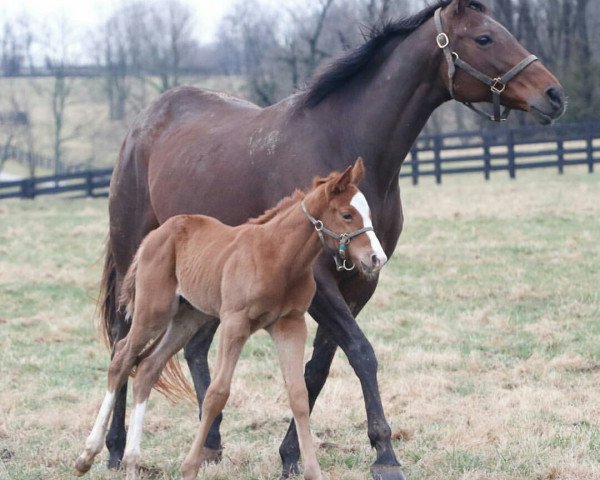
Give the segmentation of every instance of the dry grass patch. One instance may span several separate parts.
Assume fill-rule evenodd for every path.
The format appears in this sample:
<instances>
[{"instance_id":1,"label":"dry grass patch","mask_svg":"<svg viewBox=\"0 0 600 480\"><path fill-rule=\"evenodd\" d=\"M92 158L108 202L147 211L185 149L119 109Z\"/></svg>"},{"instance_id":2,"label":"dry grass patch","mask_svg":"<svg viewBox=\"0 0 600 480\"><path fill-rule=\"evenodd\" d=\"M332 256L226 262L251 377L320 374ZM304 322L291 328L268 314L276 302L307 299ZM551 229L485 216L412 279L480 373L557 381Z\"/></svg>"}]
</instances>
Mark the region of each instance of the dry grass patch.
<instances>
[{"instance_id":1,"label":"dry grass patch","mask_svg":"<svg viewBox=\"0 0 600 480\"><path fill-rule=\"evenodd\" d=\"M489 184L476 177L449 178L441 188L427 183L417 188L402 185L406 226L395 256L385 270L377 293L359 319L378 355L381 392L399 458L403 461L408 479L515 480L583 480L600 478L600 291L600 179L575 172L561 177L549 173L520 174L515 183L496 176ZM97 410L105 384L108 355L97 336L92 321L107 222L105 201L40 200L32 202L3 202L0 206L0 362L2 373L0 396L0 478L14 480L70 478L72 462L81 448ZM279 468L277 448L291 418L274 351L267 335L252 336L241 358L222 429L225 446L224 461L203 471L206 479L278 479ZM330 480L366 479L374 456L367 439L364 407L360 385L342 352L337 354L312 419L321 463ZM197 426L197 408L186 403L172 404L155 394L150 401L144 443L145 479L178 479L178 469ZM104 468L105 451L88 478L105 480L116 476Z\"/></svg>"}]
</instances>

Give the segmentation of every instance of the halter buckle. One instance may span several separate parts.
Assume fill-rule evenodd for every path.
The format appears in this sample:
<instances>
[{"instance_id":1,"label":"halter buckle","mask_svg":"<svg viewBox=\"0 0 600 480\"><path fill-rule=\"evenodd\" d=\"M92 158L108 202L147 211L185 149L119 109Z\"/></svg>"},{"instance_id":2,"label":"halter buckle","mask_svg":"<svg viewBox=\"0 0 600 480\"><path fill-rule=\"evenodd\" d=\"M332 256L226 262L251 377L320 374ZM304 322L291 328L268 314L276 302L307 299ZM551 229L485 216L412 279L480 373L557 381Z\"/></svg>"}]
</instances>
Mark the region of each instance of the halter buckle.
<instances>
[{"instance_id":1,"label":"halter buckle","mask_svg":"<svg viewBox=\"0 0 600 480\"><path fill-rule=\"evenodd\" d=\"M491 85L491 91L495 94L499 95L503 93L504 92L506 88L506 84L502 82L501 78L499 77L498 77L494 79L493 78L494 84Z\"/></svg>"},{"instance_id":2,"label":"halter buckle","mask_svg":"<svg viewBox=\"0 0 600 480\"><path fill-rule=\"evenodd\" d=\"M436 40L437 44L440 49L445 49L449 44L449 38L446 33L441 33L437 34Z\"/></svg>"},{"instance_id":3,"label":"halter buckle","mask_svg":"<svg viewBox=\"0 0 600 480\"><path fill-rule=\"evenodd\" d=\"M323 230L324 226L322 221L321 220L317 220L314 224L314 227L317 232L321 232Z\"/></svg>"}]
</instances>

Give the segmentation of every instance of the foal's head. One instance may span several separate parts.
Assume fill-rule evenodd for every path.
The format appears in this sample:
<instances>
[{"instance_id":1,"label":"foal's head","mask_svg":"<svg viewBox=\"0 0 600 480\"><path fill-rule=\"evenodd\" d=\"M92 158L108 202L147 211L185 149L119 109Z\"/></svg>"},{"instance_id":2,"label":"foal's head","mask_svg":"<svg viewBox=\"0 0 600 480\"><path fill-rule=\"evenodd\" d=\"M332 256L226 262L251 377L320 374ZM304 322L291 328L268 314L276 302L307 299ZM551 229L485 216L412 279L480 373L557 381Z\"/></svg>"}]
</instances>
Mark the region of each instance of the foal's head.
<instances>
[{"instance_id":1,"label":"foal's head","mask_svg":"<svg viewBox=\"0 0 600 480\"><path fill-rule=\"evenodd\" d=\"M368 277L374 276L383 266L387 261L387 257L373 229L369 205L364 195L357 187L364 175L364 167L363 160L359 157L354 165L349 167L342 173L332 173L328 177L315 179L313 190L307 194L305 201L309 209L319 213L318 221L316 227L323 226L322 234L325 244L336 252L339 270L351 270L355 267L364 275Z\"/></svg>"}]
</instances>

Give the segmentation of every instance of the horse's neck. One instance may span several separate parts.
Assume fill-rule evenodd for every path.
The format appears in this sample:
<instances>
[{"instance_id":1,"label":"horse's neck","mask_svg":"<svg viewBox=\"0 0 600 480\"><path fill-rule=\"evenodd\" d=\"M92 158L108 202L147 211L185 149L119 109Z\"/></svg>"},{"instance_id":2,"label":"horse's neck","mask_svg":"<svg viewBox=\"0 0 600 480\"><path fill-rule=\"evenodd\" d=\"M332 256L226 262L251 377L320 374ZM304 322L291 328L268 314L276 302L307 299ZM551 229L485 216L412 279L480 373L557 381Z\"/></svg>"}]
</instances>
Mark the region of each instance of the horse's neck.
<instances>
[{"instance_id":1,"label":"horse's neck","mask_svg":"<svg viewBox=\"0 0 600 480\"><path fill-rule=\"evenodd\" d=\"M367 71L360 74L346 86L325 99L316 107L335 124L343 144L349 151L343 160L346 164L353 154L365 156L369 172L367 178L371 181L373 175L377 176L378 190L387 190L392 182L396 181L402 162L433 111L450 97L439 77L439 69L442 56L435 42L435 31L431 19L403 40L390 40L390 44L386 46L385 57Z\"/></svg>"},{"instance_id":2,"label":"horse's neck","mask_svg":"<svg viewBox=\"0 0 600 480\"><path fill-rule=\"evenodd\" d=\"M264 226L271 238L276 238L281 240L278 256L286 266L289 275L294 277L294 273L305 271L307 267L310 267L318 255L321 251L322 247L314 228L305 215L302 210L299 202L287 208L266 224Z\"/></svg>"}]
</instances>

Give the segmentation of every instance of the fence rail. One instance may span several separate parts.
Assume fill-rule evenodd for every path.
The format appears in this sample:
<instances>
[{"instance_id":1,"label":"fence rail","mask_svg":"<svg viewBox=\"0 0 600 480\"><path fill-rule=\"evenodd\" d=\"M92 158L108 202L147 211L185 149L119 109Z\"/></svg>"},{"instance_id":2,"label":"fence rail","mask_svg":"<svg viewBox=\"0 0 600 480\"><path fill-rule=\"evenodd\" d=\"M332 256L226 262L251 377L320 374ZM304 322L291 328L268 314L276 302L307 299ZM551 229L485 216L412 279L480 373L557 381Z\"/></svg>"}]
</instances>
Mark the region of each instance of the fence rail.
<instances>
[{"instance_id":1,"label":"fence rail","mask_svg":"<svg viewBox=\"0 0 600 480\"><path fill-rule=\"evenodd\" d=\"M511 178L515 178L518 170L542 168L555 168L561 174L567 166L585 165L590 173L594 172L595 165L600 163L600 123L586 123L540 127L527 127L516 129L497 129L488 131L464 132L419 137L403 165L400 177L410 177L414 185L418 184L421 177L433 177L440 184L444 175L472 173L481 173L489 180L492 172L506 171ZM112 169L102 169L67 173L59 175L0 182L0 199L13 197L30 198L45 194L78 193L82 196L107 196Z\"/></svg>"},{"instance_id":2,"label":"fence rail","mask_svg":"<svg viewBox=\"0 0 600 480\"><path fill-rule=\"evenodd\" d=\"M13 181L0 181L0 199L9 198L34 198L41 195L51 194L72 193L82 196L99 197L108 195L108 190L112 169L104 169L100 170L92 170L58 175L29 178Z\"/></svg>"},{"instance_id":3,"label":"fence rail","mask_svg":"<svg viewBox=\"0 0 600 480\"><path fill-rule=\"evenodd\" d=\"M15 161L25 166L33 165L37 168L38 167L50 170L54 170L58 169L57 173L61 174L85 171L88 167L84 163L74 164L66 164L62 162L57 167L54 159L34 152L28 152L14 146L6 145L0 149L3 158Z\"/></svg>"},{"instance_id":4,"label":"fence rail","mask_svg":"<svg viewBox=\"0 0 600 480\"><path fill-rule=\"evenodd\" d=\"M565 124L567 125L523 127L512 129L496 129L487 131L465 132L420 136L404 162L400 177L410 177L413 184L417 185L421 176L434 177L437 183L441 183L443 175L473 173L482 173L488 181L492 172L506 171L511 178L515 178L518 170L541 168L556 168L559 173L563 173L565 167L573 165L587 165L588 171L592 174L595 164L600 163L600 123Z\"/></svg>"}]
</instances>

